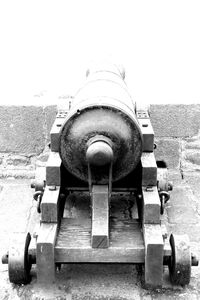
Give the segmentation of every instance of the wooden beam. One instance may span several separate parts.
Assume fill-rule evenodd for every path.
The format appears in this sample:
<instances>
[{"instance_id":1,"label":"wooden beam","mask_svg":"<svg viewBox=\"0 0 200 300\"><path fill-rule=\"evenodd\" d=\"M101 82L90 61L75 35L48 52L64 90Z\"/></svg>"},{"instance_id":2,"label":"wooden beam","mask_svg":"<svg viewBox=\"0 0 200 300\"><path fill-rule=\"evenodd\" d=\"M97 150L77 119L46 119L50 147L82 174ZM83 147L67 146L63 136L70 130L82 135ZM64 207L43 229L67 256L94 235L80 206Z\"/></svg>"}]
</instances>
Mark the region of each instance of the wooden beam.
<instances>
[{"instance_id":1,"label":"wooden beam","mask_svg":"<svg viewBox=\"0 0 200 300\"><path fill-rule=\"evenodd\" d=\"M109 247L109 202L108 185L93 185L92 190L92 233L91 240L92 248L105 248Z\"/></svg>"},{"instance_id":2,"label":"wooden beam","mask_svg":"<svg viewBox=\"0 0 200 300\"><path fill-rule=\"evenodd\" d=\"M67 110L65 111L59 111L54 122L50 132L51 147L51 151L55 152L59 152L59 139L60 131L65 121L65 119L67 115L68 111Z\"/></svg>"},{"instance_id":3,"label":"wooden beam","mask_svg":"<svg viewBox=\"0 0 200 300\"><path fill-rule=\"evenodd\" d=\"M143 152L142 155L141 159L142 169L142 186L156 186L157 184L157 166L154 154L153 152Z\"/></svg>"},{"instance_id":4,"label":"wooden beam","mask_svg":"<svg viewBox=\"0 0 200 300\"><path fill-rule=\"evenodd\" d=\"M138 118L139 125L142 132L143 138L143 151L146 152L153 152L154 148L154 132L152 127L151 122L149 118Z\"/></svg>"},{"instance_id":5,"label":"wooden beam","mask_svg":"<svg viewBox=\"0 0 200 300\"><path fill-rule=\"evenodd\" d=\"M144 224L143 227L143 232L145 247L145 283L146 287L157 288L161 287L163 282L163 263L164 245L161 228L161 226L157 224Z\"/></svg>"},{"instance_id":6,"label":"wooden beam","mask_svg":"<svg viewBox=\"0 0 200 300\"><path fill-rule=\"evenodd\" d=\"M134 223L132 219L128 222L124 220L119 221L117 226L118 230L117 230L111 226L110 241L110 247L105 249L91 248L90 241L90 230L85 229L85 224L79 224L79 229L77 224L75 233L75 224L72 225L72 219L63 218L65 225L61 224L61 228L58 234L55 247L55 262L62 263L133 263L145 263L145 250L143 238L139 223ZM166 257L171 257L171 247L167 239L164 245L163 256ZM36 250L35 239L31 239L33 240L29 247L29 253L34 257L36 257ZM123 230L124 226L123 221L128 225L128 230ZM90 220L88 219L89 228L90 226ZM62 226L66 226L65 230ZM163 234L162 226L161 229Z\"/></svg>"},{"instance_id":7,"label":"wooden beam","mask_svg":"<svg viewBox=\"0 0 200 300\"><path fill-rule=\"evenodd\" d=\"M60 186L61 182L61 173L60 175L61 160L59 154L60 153L54 152L50 152L49 158L47 162L46 169L46 184L49 186Z\"/></svg>"},{"instance_id":8,"label":"wooden beam","mask_svg":"<svg viewBox=\"0 0 200 300\"><path fill-rule=\"evenodd\" d=\"M58 222L59 214L59 199L60 187L58 186L52 187L46 186L42 199L41 206L41 222L45 222L49 223L53 222L57 223Z\"/></svg>"},{"instance_id":9,"label":"wooden beam","mask_svg":"<svg viewBox=\"0 0 200 300\"><path fill-rule=\"evenodd\" d=\"M151 187L143 187L142 190L142 196L143 196L141 201L143 201L142 210L142 222L145 224L160 224L160 200L157 188L158 187L155 186Z\"/></svg>"},{"instance_id":10,"label":"wooden beam","mask_svg":"<svg viewBox=\"0 0 200 300\"><path fill-rule=\"evenodd\" d=\"M56 238L57 230L57 224L47 223L42 223L40 227L39 234L38 234L36 250L37 272L37 279L39 283L53 283L55 280L55 262L54 251Z\"/></svg>"},{"instance_id":11,"label":"wooden beam","mask_svg":"<svg viewBox=\"0 0 200 300\"><path fill-rule=\"evenodd\" d=\"M55 247L55 259L56 263L130 263L135 264L144 263L145 252L144 247L136 245L131 248L126 248L119 244L117 248L112 246L108 248L70 248L69 249L65 248L61 248Z\"/></svg>"}]
</instances>

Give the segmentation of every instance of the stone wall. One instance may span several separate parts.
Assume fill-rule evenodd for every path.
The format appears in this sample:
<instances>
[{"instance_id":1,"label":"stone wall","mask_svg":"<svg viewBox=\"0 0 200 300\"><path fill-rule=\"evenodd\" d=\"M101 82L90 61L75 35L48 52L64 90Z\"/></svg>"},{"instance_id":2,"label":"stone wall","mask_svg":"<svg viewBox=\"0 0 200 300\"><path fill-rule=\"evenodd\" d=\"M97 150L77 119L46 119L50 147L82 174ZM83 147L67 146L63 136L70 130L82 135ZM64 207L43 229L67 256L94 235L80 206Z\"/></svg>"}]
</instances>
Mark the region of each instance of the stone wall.
<instances>
[{"instance_id":1,"label":"stone wall","mask_svg":"<svg viewBox=\"0 0 200 300\"><path fill-rule=\"evenodd\" d=\"M175 169L179 169L183 177L184 172L189 171L200 170L200 105L152 105L150 109L151 113L151 119L155 134L155 138L157 145L157 149L155 150L156 158L166 160L169 168Z\"/></svg>"},{"instance_id":2,"label":"stone wall","mask_svg":"<svg viewBox=\"0 0 200 300\"><path fill-rule=\"evenodd\" d=\"M49 138L50 129L55 119L57 108L55 104L48 106L0 106L0 178L7 177L12 177L33 178L35 174L35 168L38 166L44 166L48 156L49 149L48 145L50 141ZM170 169L179 169L182 175L187 171L200 170L200 105L150 105L150 112L151 120L155 134L155 141L158 147L155 151L156 159L164 159Z\"/></svg>"},{"instance_id":3,"label":"stone wall","mask_svg":"<svg viewBox=\"0 0 200 300\"><path fill-rule=\"evenodd\" d=\"M51 106L1 106L0 109L0 178L5 177L10 177L33 178L35 175L35 168L38 166L44 166L48 156L49 149L48 145L50 141L49 138L50 129L55 119L57 108L55 104Z\"/></svg>"}]
</instances>

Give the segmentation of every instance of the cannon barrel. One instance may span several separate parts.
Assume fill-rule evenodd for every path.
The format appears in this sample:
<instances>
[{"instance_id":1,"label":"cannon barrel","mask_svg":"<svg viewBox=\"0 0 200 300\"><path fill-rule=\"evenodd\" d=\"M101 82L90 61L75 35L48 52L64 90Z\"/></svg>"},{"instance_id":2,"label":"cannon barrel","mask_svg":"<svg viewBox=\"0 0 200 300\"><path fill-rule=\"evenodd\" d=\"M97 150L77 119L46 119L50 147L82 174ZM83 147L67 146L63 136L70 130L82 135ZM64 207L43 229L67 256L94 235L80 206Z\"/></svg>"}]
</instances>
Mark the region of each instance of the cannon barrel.
<instances>
[{"instance_id":1,"label":"cannon barrel","mask_svg":"<svg viewBox=\"0 0 200 300\"><path fill-rule=\"evenodd\" d=\"M112 163L113 172L112 173L112 180L117 181L130 173L137 165L140 160L142 152L142 135L135 114L135 105L129 93L126 85L124 81L125 73L115 65L102 65L102 67L96 66L87 71L87 78L85 84L81 87L77 93L64 123L60 132L59 151L62 162L69 172L84 181L88 181L88 163L95 168L94 181L104 185L108 180L108 175L107 166Z\"/></svg>"}]
</instances>

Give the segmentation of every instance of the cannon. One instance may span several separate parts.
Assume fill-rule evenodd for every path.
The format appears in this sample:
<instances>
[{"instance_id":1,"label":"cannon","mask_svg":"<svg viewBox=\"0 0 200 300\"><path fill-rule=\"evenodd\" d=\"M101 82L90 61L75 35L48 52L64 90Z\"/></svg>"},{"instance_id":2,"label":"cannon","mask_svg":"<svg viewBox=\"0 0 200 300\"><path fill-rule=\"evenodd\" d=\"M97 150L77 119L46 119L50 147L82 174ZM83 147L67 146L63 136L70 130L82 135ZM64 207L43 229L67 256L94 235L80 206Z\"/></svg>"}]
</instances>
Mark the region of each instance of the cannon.
<instances>
[{"instance_id":1,"label":"cannon","mask_svg":"<svg viewBox=\"0 0 200 300\"><path fill-rule=\"evenodd\" d=\"M168 264L171 281L175 284L186 285L190 282L191 268L199 263L196 257L191 253L188 235L179 235L171 234L169 239L162 221L165 204L169 199L172 185L169 181L167 167L164 161L156 161L154 153L155 146L153 130L148 109L138 108L132 99L124 80L125 76L125 70L117 65L105 64L92 66L87 72L86 81L72 100L64 108L59 109L50 133L50 152L46 167L46 177L31 186L35 188L34 197L37 202L37 209L40 214L40 223L38 232L34 235L35 241L34 247L30 247L31 233L15 233L9 251L2 258L3 263L8 263L9 278L12 283L25 284L31 281L31 264L37 264L37 280L40 282L53 283L56 276L56 267L60 268L62 264L77 263L117 263L140 264L144 265L144 278L145 286L155 288L163 286L163 266ZM126 217L117 211L124 205L126 212Z\"/></svg>"}]
</instances>

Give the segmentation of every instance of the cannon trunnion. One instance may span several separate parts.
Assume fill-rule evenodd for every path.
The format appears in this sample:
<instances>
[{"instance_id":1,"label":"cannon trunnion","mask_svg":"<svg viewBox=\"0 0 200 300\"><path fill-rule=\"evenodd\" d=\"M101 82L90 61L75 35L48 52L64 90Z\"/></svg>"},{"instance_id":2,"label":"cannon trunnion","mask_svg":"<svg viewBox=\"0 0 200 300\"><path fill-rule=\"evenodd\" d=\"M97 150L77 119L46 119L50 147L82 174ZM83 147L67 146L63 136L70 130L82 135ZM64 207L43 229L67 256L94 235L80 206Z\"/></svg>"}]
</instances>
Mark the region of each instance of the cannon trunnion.
<instances>
[{"instance_id":1,"label":"cannon trunnion","mask_svg":"<svg viewBox=\"0 0 200 300\"><path fill-rule=\"evenodd\" d=\"M51 140L51 149L46 168L46 177L32 185L35 189L34 197L38 203L38 211L40 215L40 228L35 237L35 246L30 246L31 237L29 233L15 236L8 253L2 259L3 263L8 263L10 281L14 283L28 283L31 279L30 275L31 265L37 263L37 281L51 283L55 281L56 269L65 263L135 263L144 264L144 278L146 287L161 287L163 283L163 265L168 265L171 281L176 284L186 285L190 282L191 265L197 265L198 261L190 251L189 238L185 235L181 236L171 235L167 243L167 233L162 223L162 216L165 204L169 199L169 191L173 188L168 179L167 167L164 162L156 162L154 154L154 134L148 111L143 109L137 109L131 98L124 81L124 71L114 65L97 66L87 72L87 81L80 89L71 103L58 112L50 134ZM124 204L124 213L119 212Z\"/></svg>"}]
</instances>

